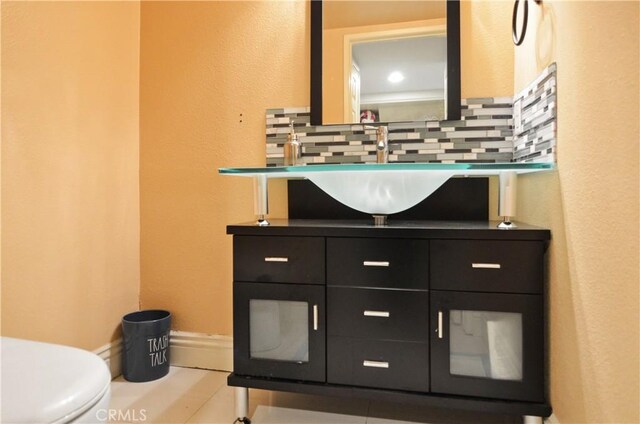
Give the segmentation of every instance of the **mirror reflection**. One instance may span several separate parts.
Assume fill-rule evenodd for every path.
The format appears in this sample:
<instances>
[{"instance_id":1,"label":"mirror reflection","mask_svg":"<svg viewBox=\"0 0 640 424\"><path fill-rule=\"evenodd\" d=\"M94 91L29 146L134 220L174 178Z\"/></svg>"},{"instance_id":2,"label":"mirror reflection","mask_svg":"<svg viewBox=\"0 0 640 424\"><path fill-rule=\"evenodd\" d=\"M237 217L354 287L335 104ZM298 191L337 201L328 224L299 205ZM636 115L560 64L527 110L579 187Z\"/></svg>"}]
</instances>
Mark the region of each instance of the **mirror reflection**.
<instances>
[{"instance_id":1,"label":"mirror reflection","mask_svg":"<svg viewBox=\"0 0 640 424\"><path fill-rule=\"evenodd\" d=\"M365 2L359 1L325 1L323 15L323 120L324 124L341 123L440 120L445 119L446 99L447 40L446 35L446 2L390 1Z\"/></svg>"}]
</instances>

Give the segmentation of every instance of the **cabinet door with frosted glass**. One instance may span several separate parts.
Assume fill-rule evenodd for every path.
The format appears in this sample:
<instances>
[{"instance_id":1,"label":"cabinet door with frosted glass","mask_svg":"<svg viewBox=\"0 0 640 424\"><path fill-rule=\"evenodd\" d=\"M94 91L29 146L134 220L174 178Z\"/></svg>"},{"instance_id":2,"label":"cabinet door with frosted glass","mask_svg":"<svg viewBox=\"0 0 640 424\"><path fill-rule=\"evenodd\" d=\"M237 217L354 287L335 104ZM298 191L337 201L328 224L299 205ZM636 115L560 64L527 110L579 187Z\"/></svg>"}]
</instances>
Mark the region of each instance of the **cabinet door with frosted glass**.
<instances>
[{"instance_id":1,"label":"cabinet door with frosted glass","mask_svg":"<svg viewBox=\"0 0 640 424\"><path fill-rule=\"evenodd\" d=\"M320 285L234 282L234 374L243 375L325 382L326 377L325 287Z\"/></svg>"},{"instance_id":2,"label":"cabinet door with frosted glass","mask_svg":"<svg viewBox=\"0 0 640 424\"><path fill-rule=\"evenodd\" d=\"M433 290L431 297L431 392L539 402L544 400L544 362L543 309L542 296L536 295L459 292Z\"/></svg>"}]
</instances>

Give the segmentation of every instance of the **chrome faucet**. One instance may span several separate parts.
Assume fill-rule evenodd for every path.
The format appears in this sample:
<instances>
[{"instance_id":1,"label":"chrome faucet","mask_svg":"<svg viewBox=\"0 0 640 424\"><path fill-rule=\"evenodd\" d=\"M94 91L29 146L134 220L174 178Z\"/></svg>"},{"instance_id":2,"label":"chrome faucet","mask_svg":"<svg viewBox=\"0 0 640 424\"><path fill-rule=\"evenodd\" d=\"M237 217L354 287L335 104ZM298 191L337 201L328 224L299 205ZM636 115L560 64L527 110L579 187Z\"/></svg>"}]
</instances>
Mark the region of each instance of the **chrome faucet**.
<instances>
[{"instance_id":1,"label":"chrome faucet","mask_svg":"<svg viewBox=\"0 0 640 424\"><path fill-rule=\"evenodd\" d=\"M385 126L378 126L376 130L376 151L377 163L388 163L389 148L388 145L388 128Z\"/></svg>"}]
</instances>

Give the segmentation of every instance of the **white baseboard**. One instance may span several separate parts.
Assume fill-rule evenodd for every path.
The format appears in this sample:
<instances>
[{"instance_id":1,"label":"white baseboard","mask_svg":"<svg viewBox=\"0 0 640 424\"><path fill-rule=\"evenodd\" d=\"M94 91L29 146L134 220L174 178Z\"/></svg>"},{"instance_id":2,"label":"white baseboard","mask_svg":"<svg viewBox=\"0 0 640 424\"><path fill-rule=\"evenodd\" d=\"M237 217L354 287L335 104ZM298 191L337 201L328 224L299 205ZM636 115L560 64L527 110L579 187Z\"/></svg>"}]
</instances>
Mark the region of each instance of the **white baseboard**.
<instances>
[{"instance_id":1,"label":"white baseboard","mask_svg":"<svg viewBox=\"0 0 640 424\"><path fill-rule=\"evenodd\" d=\"M201 333L178 331L171 331L170 342L170 362L172 366L217 370L230 372L233 368L233 340L231 336L212 335ZM105 361L111 373L112 379L118 377L122 372L122 339L118 339L93 351L97 355Z\"/></svg>"},{"instance_id":2,"label":"white baseboard","mask_svg":"<svg viewBox=\"0 0 640 424\"><path fill-rule=\"evenodd\" d=\"M233 368L233 338L229 336L219 336L201 333L194 333L187 331L171 331L170 356L172 365L179 367L196 368L231 372ZM92 351L107 363L112 379L122 374L122 339L118 339Z\"/></svg>"},{"instance_id":3,"label":"white baseboard","mask_svg":"<svg viewBox=\"0 0 640 424\"><path fill-rule=\"evenodd\" d=\"M231 336L213 335L199 333L180 331L171 331L170 348L170 359L171 365L184 367L216 370L225 371L232 371L233 367L233 340Z\"/></svg>"},{"instance_id":4,"label":"white baseboard","mask_svg":"<svg viewBox=\"0 0 640 424\"><path fill-rule=\"evenodd\" d=\"M106 363L110 371L112 379L118 377L121 373L122 339L120 338L99 348L92 352L97 355L103 359Z\"/></svg>"}]
</instances>

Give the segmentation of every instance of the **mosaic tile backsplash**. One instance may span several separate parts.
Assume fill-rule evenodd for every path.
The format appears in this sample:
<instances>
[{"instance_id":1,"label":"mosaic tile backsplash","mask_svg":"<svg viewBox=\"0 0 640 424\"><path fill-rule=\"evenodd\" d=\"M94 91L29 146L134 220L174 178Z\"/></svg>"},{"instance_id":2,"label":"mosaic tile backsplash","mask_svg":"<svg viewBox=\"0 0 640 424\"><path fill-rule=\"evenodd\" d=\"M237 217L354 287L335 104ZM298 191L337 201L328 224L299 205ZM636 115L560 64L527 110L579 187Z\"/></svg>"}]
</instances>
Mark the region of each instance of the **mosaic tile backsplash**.
<instances>
[{"instance_id":1,"label":"mosaic tile backsplash","mask_svg":"<svg viewBox=\"0 0 640 424\"><path fill-rule=\"evenodd\" d=\"M521 125L517 125L514 132L514 150L513 161L518 162L556 162L556 134L557 130L556 117L557 113L556 100L557 96L556 91L556 73L557 67L554 62L548 67L525 89L514 97L514 115L520 114Z\"/></svg>"},{"instance_id":2,"label":"mosaic tile backsplash","mask_svg":"<svg viewBox=\"0 0 640 424\"><path fill-rule=\"evenodd\" d=\"M555 64L544 70L549 73L545 78L543 74L521 93L523 99L521 112L524 124L517 143L514 139L513 116L513 98L507 97L462 99L461 121L422 121L389 123L389 162L486 163L539 160L542 156L546 161L553 160L555 152ZM309 108L267 109L266 130L266 166L283 166L283 148L292 120L302 145L302 162L308 164L339 163L371 163L376 161L375 146L376 135L375 124L354 124L311 126ZM552 123L547 119L552 112Z\"/></svg>"}]
</instances>

